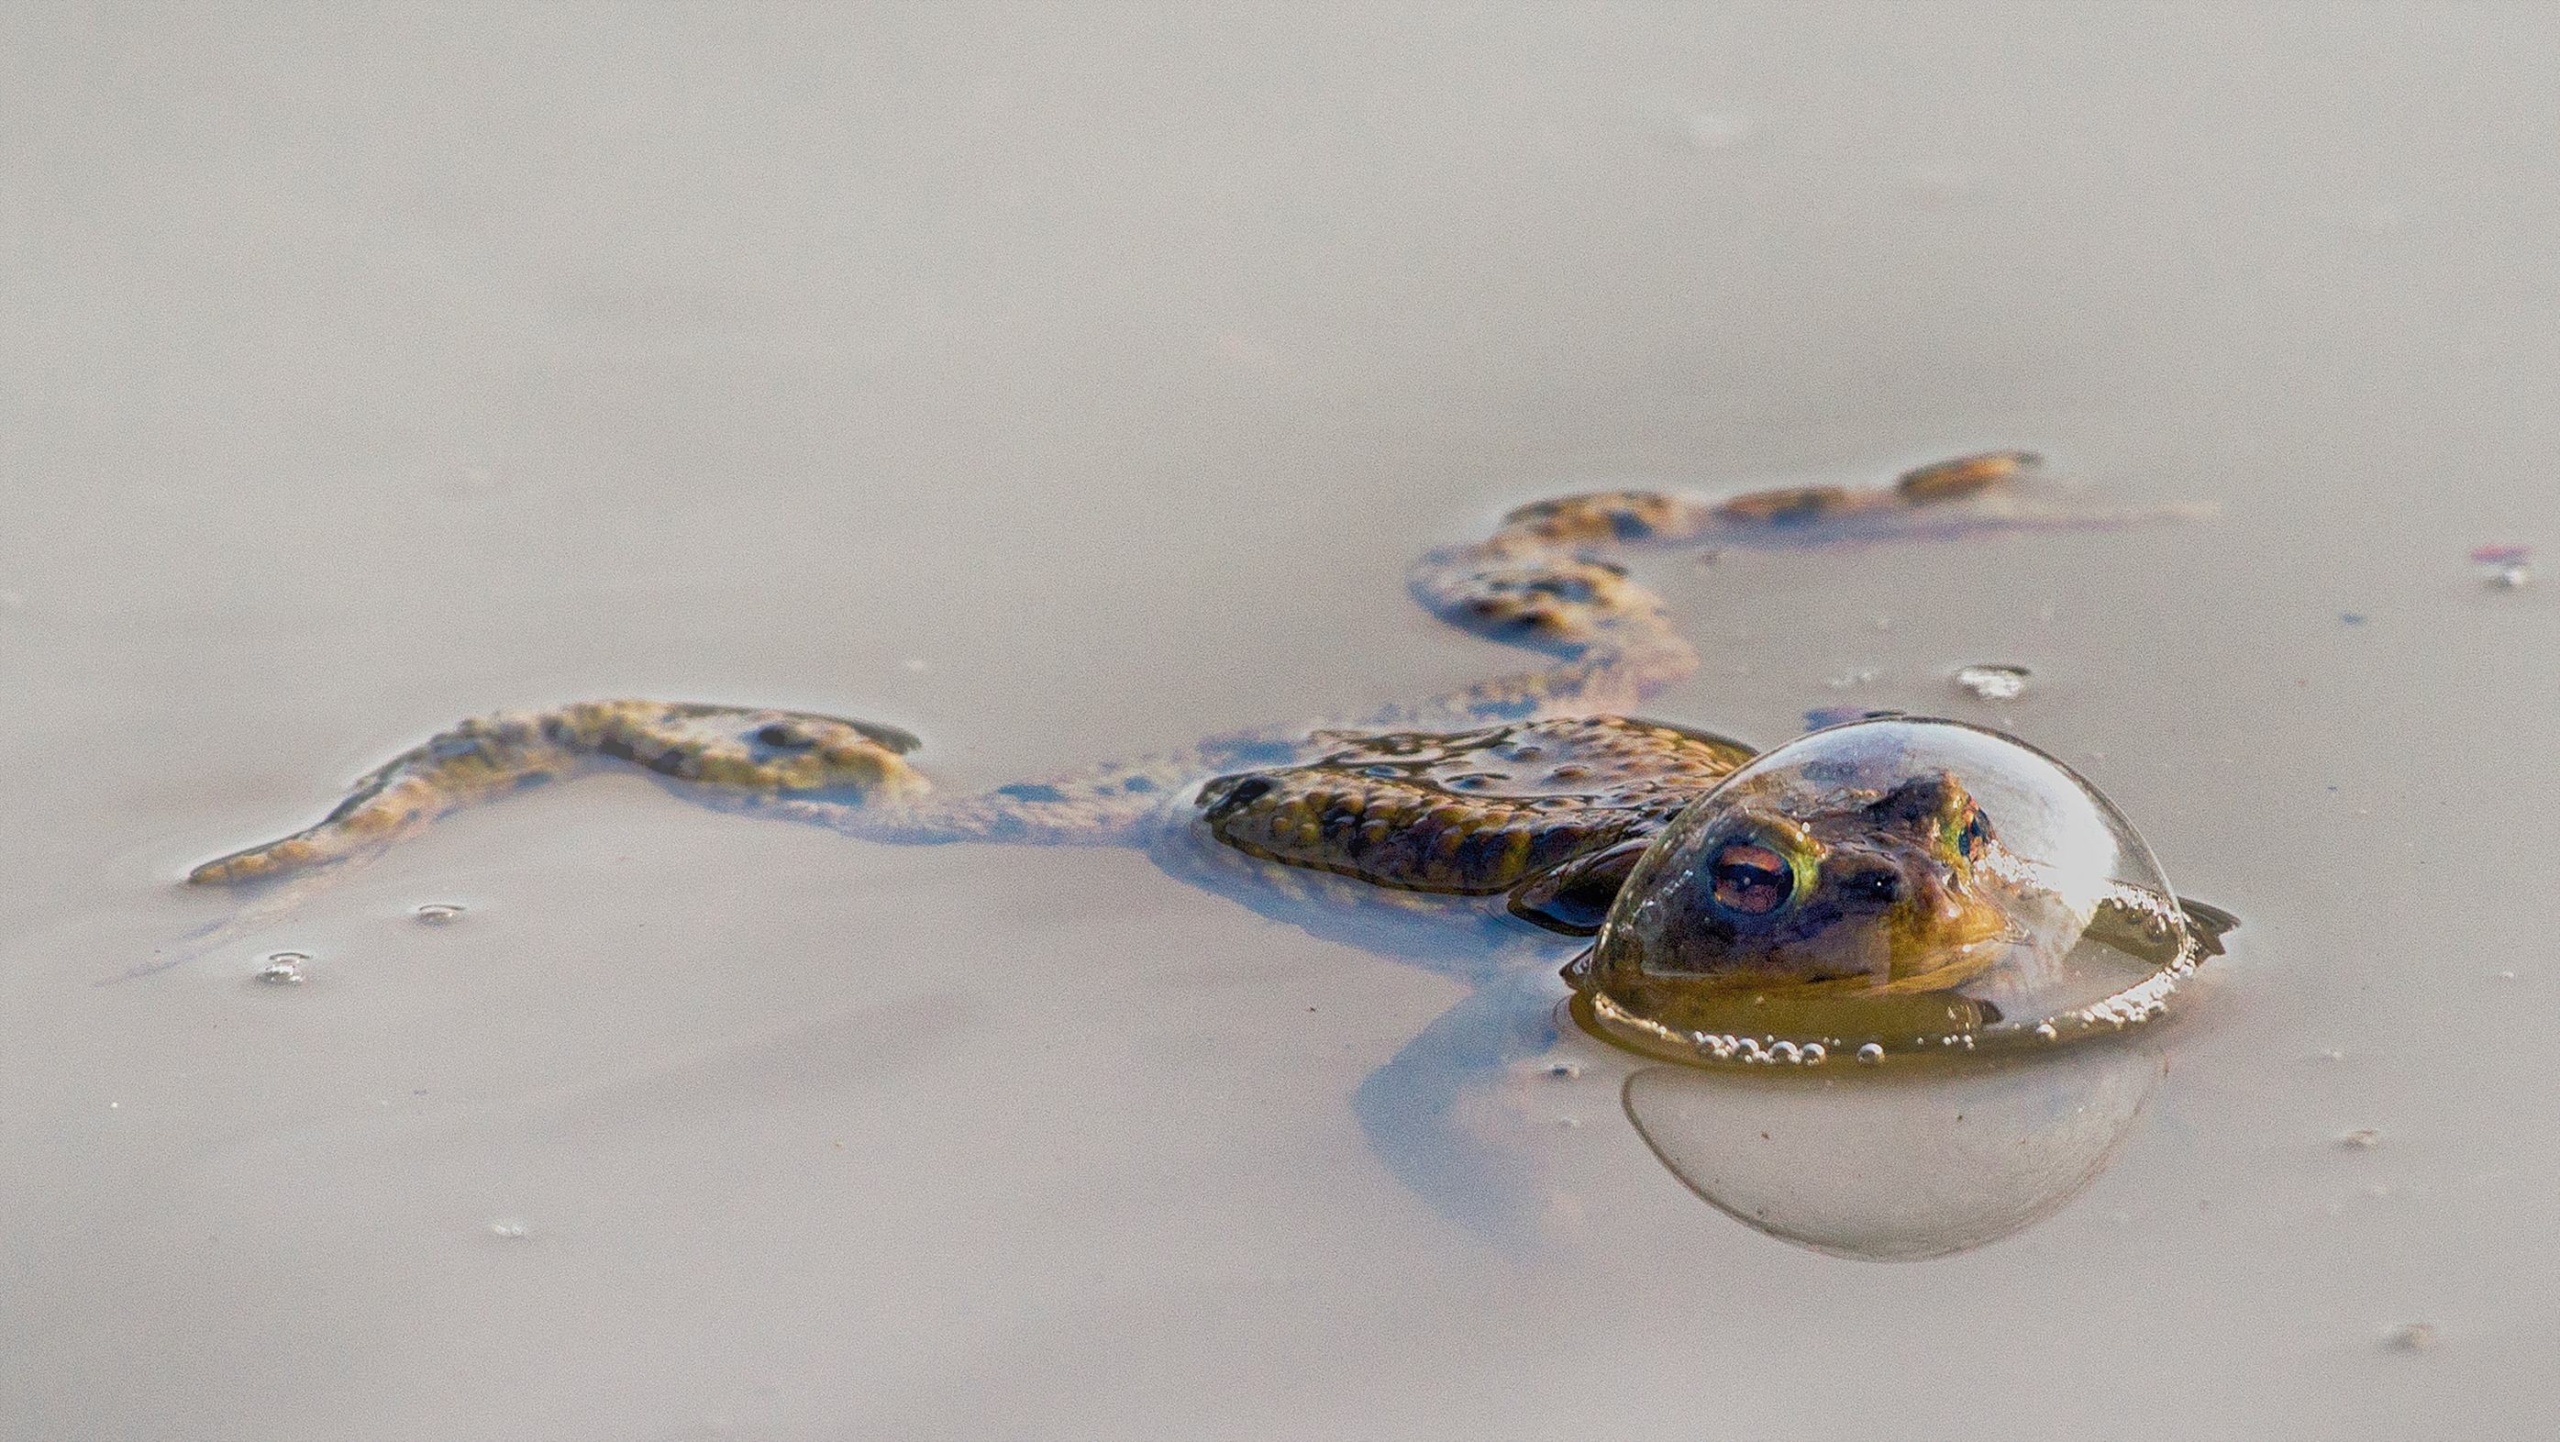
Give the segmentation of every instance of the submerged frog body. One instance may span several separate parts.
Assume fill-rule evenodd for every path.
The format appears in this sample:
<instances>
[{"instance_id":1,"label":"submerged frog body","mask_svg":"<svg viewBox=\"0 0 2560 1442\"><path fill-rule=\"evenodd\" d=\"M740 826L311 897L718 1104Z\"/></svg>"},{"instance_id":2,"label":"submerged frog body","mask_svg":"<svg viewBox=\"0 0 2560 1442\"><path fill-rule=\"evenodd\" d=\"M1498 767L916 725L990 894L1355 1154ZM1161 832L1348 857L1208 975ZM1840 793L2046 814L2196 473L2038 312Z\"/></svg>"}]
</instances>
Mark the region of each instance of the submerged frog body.
<instances>
[{"instance_id":1,"label":"submerged frog body","mask_svg":"<svg viewBox=\"0 0 2560 1442\"><path fill-rule=\"evenodd\" d=\"M467 803L603 765L638 765L700 798L821 823L881 841L1140 842L1177 830L1272 864L1329 872L1405 892L1506 896L1513 915L1557 932L1593 934L1658 836L1755 753L1739 741L1622 713L1697 667L1699 656L1615 554L1665 544L1790 546L2114 523L2131 518L2038 508L2007 485L2033 458L2007 451L1926 466L1876 488L1804 487L1705 501L1651 491L1600 492L1514 510L1487 540L1430 553L1412 572L1412 593L1443 620L1549 654L1554 663L1338 729L1249 731L1209 739L1186 751L973 794L941 794L909 760L919 741L897 729L811 713L641 700L586 702L467 721L381 766L320 822L294 835L202 864L189 881L221 886L308 875L368 855L401 833ZM1736 811L1707 855L1686 943L1716 939L1724 983L1778 979L1920 995L1948 991L1988 940L2016 930L2024 893L1998 847L1996 826L1952 775L1936 775L1796 813Z\"/></svg>"}]
</instances>

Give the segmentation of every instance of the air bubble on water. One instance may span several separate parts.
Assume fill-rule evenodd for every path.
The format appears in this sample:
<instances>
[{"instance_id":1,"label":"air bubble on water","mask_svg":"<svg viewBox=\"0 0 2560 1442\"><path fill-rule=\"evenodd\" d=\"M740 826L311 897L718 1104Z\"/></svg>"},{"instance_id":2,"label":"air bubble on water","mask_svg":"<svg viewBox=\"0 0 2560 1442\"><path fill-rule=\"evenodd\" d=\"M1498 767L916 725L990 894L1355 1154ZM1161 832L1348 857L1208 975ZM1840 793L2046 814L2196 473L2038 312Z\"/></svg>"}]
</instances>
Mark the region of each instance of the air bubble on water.
<instances>
[{"instance_id":1,"label":"air bubble on water","mask_svg":"<svg viewBox=\"0 0 2560 1442\"><path fill-rule=\"evenodd\" d=\"M1674 819L1627 879L1574 986L1572 1016L1593 1033L1630 1049L1696 1065L1805 1066L1814 1054L1874 1065L1896 1050L1954 1059L2018 1046L2047 1047L2142 1024L2162 1014L2171 991L2204 957L2150 851L2106 799L2058 762L1992 731L1959 722L1888 718L1837 724L1764 753ZM1747 930L1680 925L1682 917L1715 914L1708 859L1737 835L1775 834L1774 827L1869 826L1882 799L1911 797L1941 807L1961 802L1989 824L1990 845L1971 904L2004 927L1987 941L1952 938L1934 987L1852 983L1827 953L1810 959L1833 971L1799 982L1787 968L1819 969ZM1798 939L1784 944L1809 954L1819 949Z\"/></svg>"},{"instance_id":2,"label":"air bubble on water","mask_svg":"<svg viewBox=\"0 0 2560 1442\"><path fill-rule=\"evenodd\" d=\"M1549 1077L1567 1079L1577 1078L1583 1073L1580 1064L1572 1062L1559 1062L1546 1067L1546 1073Z\"/></svg>"},{"instance_id":3,"label":"air bubble on water","mask_svg":"<svg viewBox=\"0 0 2560 1442\"><path fill-rule=\"evenodd\" d=\"M1802 1063L1811 1066L1824 1064L1828 1056L1827 1048L1820 1042L1812 1042L1804 1045L1802 1049Z\"/></svg>"},{"instance_id":4,"label":"air bubble on water","mask_svg":"<svg viewBox=\"0 0 2560 1442\"><path fill-rule=\"evenodd\" d=\"M308 954L291 951L281 951L268 955L256 976L260 982L272 985L299 985L305 980L303 966L312 959Z\"/></svg>"},{"instance_id":5,"label":"air bubble on water","mask_svg":"<svg viewBox=\"0 0 2560 1442\"><path fill-rule=\"evenodd\" d=\"M2386 1334L2386 1345L2395 1350L2411 1352L2425 1352L2434 1349L2439 1340L2437 1330L2432 1324L2424 1322L2409 1322L2393 1328Z\"/></svg>"},{"instance_id":6,"label":"air bubble on water","mask_svg":"<svg viewBox=\"0 0 2560 1442\"><path fill-rule=\"evenodd\" d=\"M1882 670L1872 667L1856 667L1824 680L1824 687L1835 690L1845 690L1872 683L1881 678Z\"/></svg>"},{"instance_id":7,"label":"air bubble on water","mask_svg":"<svg viewBox=\"0 0 2560 1442\"><path fill-rule=\"evenodd\" d=\"M2523 544L2496 543L2475 547L2470 553L2470 561L2482 569L2486 583L2495 589L2517 589L2529 583L2532 575L2531 564L2532 548Z\"/></svg>"},{"instance_id":8,"label":"air bubble on water","mask_svg":"<svg viewBox=\"0 0 2560 1442\"><path fill-rule=\"evenodd\" d=\"M2024 666L2001 664L1975 664L1962 667L1954 673L1953 682L1980 700L1998 702L2018 699L2024 692L2031 672Z\"/></svg>"},{"instance_id":9,"label":"air bubble on water","mask_svg":"<svg viewBox=\"0 0 2560 1442\"><path fill-rule=\"evenodd\" d=\"M464 914L466 908L460 904L448 903L426 903L415 907L413 917L422 924L441 927L458 919Z\"/></svg>"},{"instance_id":10,"label":"air bubble on water","mask_svg":"<svg viewBox=\"0 0 2560 1442\"><path fill-rule=\"evenodd\" d=\"M504 1217L490 1220L485 1227L491 1236L502 1239L517 1240L529 1236L531 1229L529 1223L523 1219L515 1217Z\"/></svg>"},{"instance_id":11,"label":"air bubble on water","mask_svg":"<svg viewBox=\"0 0 2560 1442\"><path fill-rule=\"evenodd\" d=\"M2338 1136L2337 1141L2341 1147L2352 1150L2368 1150L2377 1147L2381 1139L2379 1131L2368 1127L2346 1131Z\"/></svg>"}]
</instances>

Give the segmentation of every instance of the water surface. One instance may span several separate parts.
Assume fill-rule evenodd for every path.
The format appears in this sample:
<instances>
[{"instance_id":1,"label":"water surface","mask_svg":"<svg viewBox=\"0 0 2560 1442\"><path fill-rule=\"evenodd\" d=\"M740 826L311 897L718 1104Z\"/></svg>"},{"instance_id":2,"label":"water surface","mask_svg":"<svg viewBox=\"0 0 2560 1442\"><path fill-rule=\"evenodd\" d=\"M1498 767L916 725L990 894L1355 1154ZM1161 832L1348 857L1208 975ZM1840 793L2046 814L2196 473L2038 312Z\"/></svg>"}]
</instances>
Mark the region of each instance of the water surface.
<instances>
[{"instance_id":1,"label":"water surface","mask_svg":"<svg viewBox=\"0 0 2560 1442\"><path fill-rule=\"evenodd\" d=\"M0 677L0 865L0 1434L31 1437L1533 1437L2506 1435L2554 1407L2553 1086L2553 594L2485 587L2464 557L2487 541L2557 543L2553 22L2540 10L2166 8L2095 19L2039 7L1536 9L615 14L462 4L400 16L21 16L0 71ZM1862 480L1953 452L2018 444L2124 505L2218 500L2218 521L2132 532L1666 563L1652 571L1710 661L1654 712L1772 744L1819 706L1895 706L2005 725L2086 773L2138 822L2175 882L2248 920L2163 1040L2165 1072L2086 1191L2014 1235L1941 1260L1879 1265L1790 1246L1707 1206L1663 1168L1621 1109L1631 1059L1549 1030L1557 945L1368 933L1190 885L1132 850L891 849L684 806L638 778L587 783L459 817L253 935L148 979L99 987L225 907L172 886L187 864L305 821L359 771L466 713L629 692L835 710L914 728L951 782L987 785L1255 722L1354 713L1511 664L1406 603L1402 566L1527 498L1602 484ZM1967 662L2030 666L2028 694L1994 706L1949 685ZM313 957L298 988L251 979L284 947Z\"/></svg>"}]
</instances>

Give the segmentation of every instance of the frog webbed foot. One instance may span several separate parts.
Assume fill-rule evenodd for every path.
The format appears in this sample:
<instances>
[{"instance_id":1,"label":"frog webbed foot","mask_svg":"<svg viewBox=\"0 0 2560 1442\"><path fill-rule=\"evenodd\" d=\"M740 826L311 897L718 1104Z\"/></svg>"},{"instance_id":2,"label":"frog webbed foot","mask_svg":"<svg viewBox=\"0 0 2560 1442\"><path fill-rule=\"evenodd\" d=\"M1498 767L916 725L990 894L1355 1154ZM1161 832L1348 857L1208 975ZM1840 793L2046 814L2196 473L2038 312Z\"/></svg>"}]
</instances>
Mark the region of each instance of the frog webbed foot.
<instances>
[{"instance_id":1,"label":"frog webbed foot","mask_svg":"<svg viewBox=\"0 0 2560 1442\"><path fill-rule=\"evenodd\" d=\"M505 713L466 721L368 773L324 819L300 832L203 863L187 876L192 885L229 885L265 881L369 854L416 827L461 806L619 761L714 794L749 801L787 797L869 802L920 797L929 785L902 757L919 744L914 736L893 728L812 713L703 704L624 700L580 703L538 712Z\"/></svg>"}]
</instances>

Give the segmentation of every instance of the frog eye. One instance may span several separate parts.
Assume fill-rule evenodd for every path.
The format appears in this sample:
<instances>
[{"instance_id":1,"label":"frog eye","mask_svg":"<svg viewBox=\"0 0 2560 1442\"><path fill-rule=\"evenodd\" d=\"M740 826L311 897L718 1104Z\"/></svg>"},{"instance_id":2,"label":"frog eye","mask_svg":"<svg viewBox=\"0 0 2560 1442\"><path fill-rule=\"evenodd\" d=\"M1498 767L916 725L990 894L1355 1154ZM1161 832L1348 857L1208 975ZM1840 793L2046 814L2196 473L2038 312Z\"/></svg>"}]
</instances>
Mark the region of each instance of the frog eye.
<instances>
[{"instance_id":1,"label":"frog eye","mask_svg":"<svg viewBox=\"0 0 2560 1442\"><path fill-rule=\"evenodd\" d=\"M1994 833L1986 814L1976 808L1957 837L1957 849L1968 861L1978 860L1994 839Z\"/></svg>"},{"instance_id":2,"label":"frog eye","mask_svg":"<svg viewBox=\"0 0 2560 1442\"><path fill-rule=\"evenodd\" d=\"M1719 907L1742 916L1766 916L1787 904L1794 890L1794 870L1784 855L1749 840L1733 840L1718 848L1708 866L1713 898Z\"/></svg>"}]
</instances>

